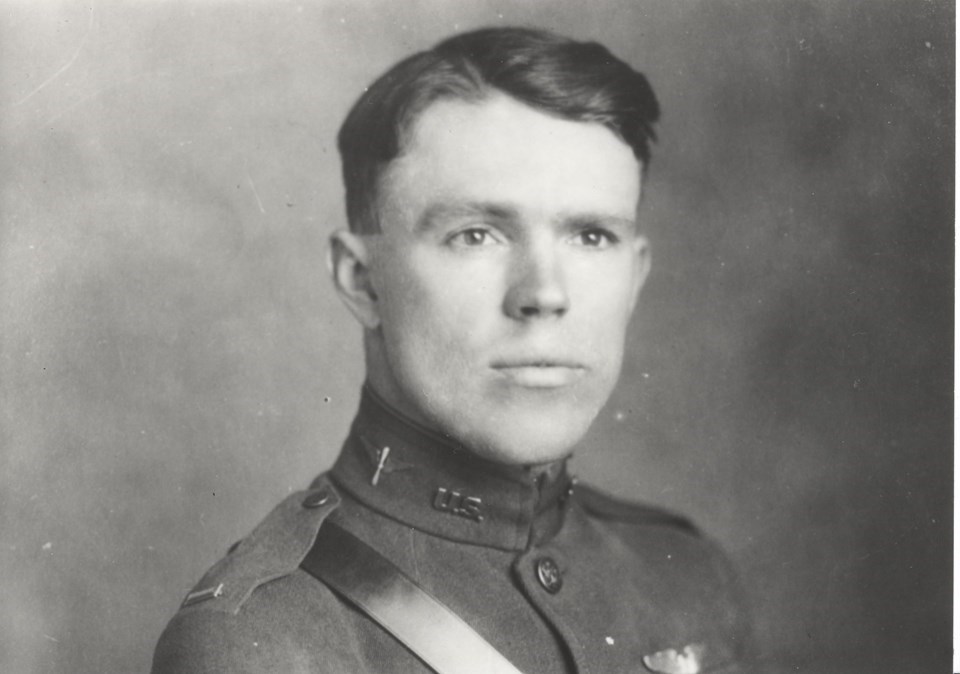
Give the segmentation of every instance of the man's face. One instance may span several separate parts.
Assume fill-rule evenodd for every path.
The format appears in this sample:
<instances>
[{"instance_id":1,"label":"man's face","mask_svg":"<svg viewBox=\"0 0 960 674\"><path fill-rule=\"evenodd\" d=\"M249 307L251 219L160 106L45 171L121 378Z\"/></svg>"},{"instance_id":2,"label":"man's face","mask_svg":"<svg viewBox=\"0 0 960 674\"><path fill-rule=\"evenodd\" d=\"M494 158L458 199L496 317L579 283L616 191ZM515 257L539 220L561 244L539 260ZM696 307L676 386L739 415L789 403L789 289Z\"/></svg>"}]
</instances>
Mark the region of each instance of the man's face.
<instances>
[{"instance_id":1,"label":"man's face","mask_svg":"<svg viewBox=\"0 0 960 674\"><path fill-rule=\"evenodd\" d=\"M483 457L510 464L537 464L565 456L586 431L611 392L619 374L627 325L648 265L647 241L638 234L635 219L640 190L640 167L630 148L600 124L573 122L549 116L500 94L477 103L449 99L432 104L417 119L405 151L385 171L380 198L382 233L364 238L369 252L369 277L379 324L369 337L382 362L368 373L375 388L400 410L458 439Z\"/></svg>"}]
</instances>

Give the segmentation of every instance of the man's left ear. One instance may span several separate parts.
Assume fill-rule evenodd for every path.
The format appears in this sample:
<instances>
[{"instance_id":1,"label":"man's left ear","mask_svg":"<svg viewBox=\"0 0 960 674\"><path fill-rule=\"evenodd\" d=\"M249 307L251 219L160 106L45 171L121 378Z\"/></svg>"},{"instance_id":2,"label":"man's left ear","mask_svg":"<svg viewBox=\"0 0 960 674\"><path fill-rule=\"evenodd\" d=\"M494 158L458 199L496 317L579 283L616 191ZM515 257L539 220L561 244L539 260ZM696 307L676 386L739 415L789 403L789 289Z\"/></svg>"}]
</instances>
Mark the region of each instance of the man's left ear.
<instances>
[{"instance_id":1,"label":"man's left ear","mask_svg":"<svg viewBox=\"0 0 960 674\"><path fill-rule=\"evenodd\" d=\"M635 277L634 284L632 302L632 307L636 304L640 291L645 283L650 271L651 261L651 254L649 240L643 236L639 235L633 240L634 252L637 258L637 273Z\"/></svg>"},{"instance_id":2,"label":"man's left ear","mask_svg":"<svg viewBox=\"0 0 960 674\"><path fill-rule=\"evenodd\" d=\"M364 328L372 330L379 326L380 320L377 293L373 287L370 271L370 252L366 242L362 237L342 228L334 232L330 237L327 263L336 291L343 302Z\"/></svg>"}]
</instances>

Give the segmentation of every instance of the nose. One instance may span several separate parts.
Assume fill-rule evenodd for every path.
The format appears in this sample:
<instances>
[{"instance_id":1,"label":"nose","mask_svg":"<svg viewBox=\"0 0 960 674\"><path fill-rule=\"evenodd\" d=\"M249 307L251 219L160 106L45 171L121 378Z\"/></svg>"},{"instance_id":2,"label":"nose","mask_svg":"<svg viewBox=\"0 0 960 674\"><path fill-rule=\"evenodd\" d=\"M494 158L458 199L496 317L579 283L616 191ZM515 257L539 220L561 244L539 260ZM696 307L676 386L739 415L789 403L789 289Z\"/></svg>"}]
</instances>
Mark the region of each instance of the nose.
<instances>
[{"instance_id":1,"label":"nose","mask_svg":"<svg viewBox=\"0 0 960 674\"><path fill-rule=\"evenodd\" d=\"M526 246L517 251L510 285L505 299L504 308L506 314L513 319L524 321L540 318L559 317L569 310L569 296L562 263L551 241L542 244Z\"/></svg>"}]
</instances>

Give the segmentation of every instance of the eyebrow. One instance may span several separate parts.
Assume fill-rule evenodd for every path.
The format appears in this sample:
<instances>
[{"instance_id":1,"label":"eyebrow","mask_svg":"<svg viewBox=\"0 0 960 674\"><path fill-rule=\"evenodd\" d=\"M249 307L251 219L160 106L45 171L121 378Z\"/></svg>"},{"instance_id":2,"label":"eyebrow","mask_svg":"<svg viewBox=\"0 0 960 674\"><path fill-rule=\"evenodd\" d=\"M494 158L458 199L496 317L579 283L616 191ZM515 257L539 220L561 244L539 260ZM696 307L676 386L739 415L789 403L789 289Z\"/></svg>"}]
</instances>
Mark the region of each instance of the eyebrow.
<instances>
[{"instance_id":1,"label":"eyebrow","mask_svg":"<svg viewBox=\"0 0 960 674\"><path fill-rule=\"evenodd\" d=\"M462 219L475 218L491 219L499 221L516 221L519 217L516 209L505 204L486 202L445 203L441 202L429 205L418 220L415 227L416 231L429 231L445 221Z\"/></svg>"},{"instance_id":2,"label":"eyebrow","mask_svg":"<svg viewBox=\"0 0 960 674\"><path fill-rule=\"evenodd\" d=\"M580 228L588 226L599 226L614 229L629 229L634 228L637 224L635 218L598 213L577 213L561 213L556 220L571 228Z\"/></svg>"}]
</instances>

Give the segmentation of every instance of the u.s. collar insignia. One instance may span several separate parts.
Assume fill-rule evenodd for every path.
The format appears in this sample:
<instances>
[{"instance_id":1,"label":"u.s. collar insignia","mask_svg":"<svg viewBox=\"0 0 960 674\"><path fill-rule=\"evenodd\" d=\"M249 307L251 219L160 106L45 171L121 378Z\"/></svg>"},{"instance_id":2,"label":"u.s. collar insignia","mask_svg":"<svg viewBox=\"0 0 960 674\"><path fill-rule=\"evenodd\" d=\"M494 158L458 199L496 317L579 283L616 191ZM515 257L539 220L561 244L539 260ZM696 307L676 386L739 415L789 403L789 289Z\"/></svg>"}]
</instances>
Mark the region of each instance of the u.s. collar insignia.
<instances>
[{"instance_id":1,"label":"u.s. collar insignia","mask_svg":"<svg viewBox=\"0 0 960 674\"><path fill-rule=\"evenodd\" d=\"M682 653L671 648L643 657L643 662L647 669L658 674L700 674L705 647L700 644L692 644L684 647Z\"/></svg>"}]
</instances>

